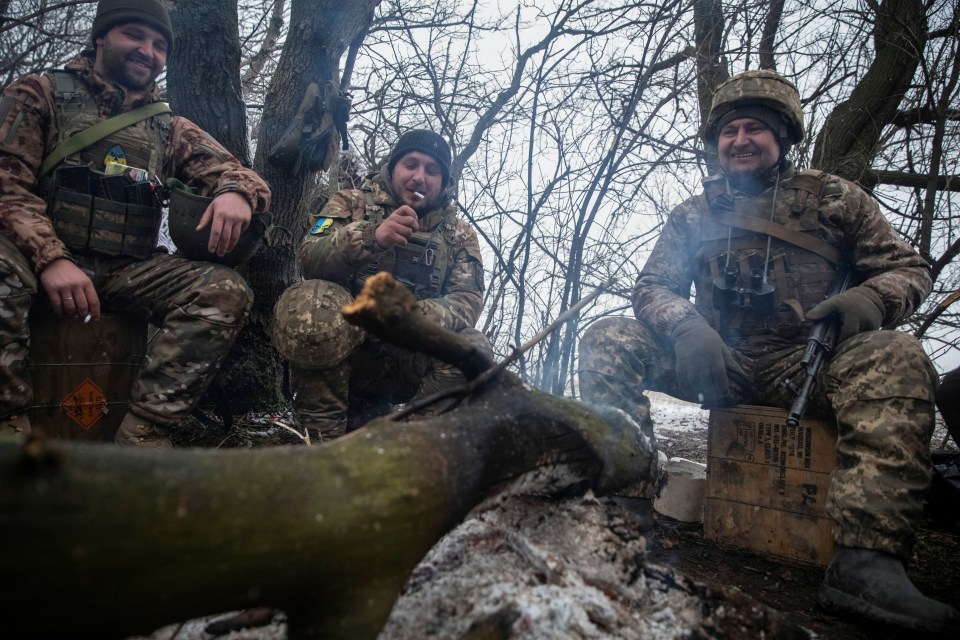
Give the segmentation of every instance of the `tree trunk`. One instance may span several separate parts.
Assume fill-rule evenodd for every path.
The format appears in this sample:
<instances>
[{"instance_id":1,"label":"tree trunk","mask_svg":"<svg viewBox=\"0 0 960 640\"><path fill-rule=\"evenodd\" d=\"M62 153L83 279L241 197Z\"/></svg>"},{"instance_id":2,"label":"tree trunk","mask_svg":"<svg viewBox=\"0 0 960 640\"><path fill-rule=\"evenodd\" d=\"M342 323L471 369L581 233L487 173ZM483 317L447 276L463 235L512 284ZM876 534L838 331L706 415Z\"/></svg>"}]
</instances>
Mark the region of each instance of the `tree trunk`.
<instances>
[{"instance_id":1,"label":"tree trunk","mask_svg":"<svg viewBox=\"0 0 960 640\"><path fill-rule=\"evenodd\" d=\"M274 304L281 293L291 284L299 279L295 262L296 249L306 230L305 195L314 175L296 175L274 168L265 159L293 118L309 83L316 82L322 86L338 74L340 58L354 38L366 29L380 0L358 0L351 2L336 0L293 0L291 7L291 22L279 63L266 98L254 167L270 184L272 191L272 214L276 232L271 246L262 248L243 272L256 295L250 324L240 337L228 362L231 373L229 387L239 413L254 408L274 408L283 401L281 382L283 376L282 362L270 343L270 326Z\"/></svg>"},{"instance_id":2,"label":"tree trunk","mask_svg":"<svg viewBox=\"0 0 960 640\"><path fill-rule=\"evenodd\" d=\"M239 68L241 55L236 0L208 0L204 2L182 2L170 13L175 35L175 45L168 61L167 91L173 113L189 118L212 136L248 167L250 162L246 110L240 86Z\"/></svg>"},{"instance_id":3,"label":"tree trunk","mask_svg":"<svg viewBox=\"0 0 960 640\"><path fill-rule=\"evenodd\" d=\"M927 37L927 28L924 4L918 0L884 0L876 9L874 36L875 57L847 100L837 105L827 119L816 140L812 166L854 181L864 181L867 188L875 185L869 183L871 164L877 153L882 130L894 120L905 93L910 87L920 62Z\"/></svg>"},{"instance_id":4,"label":"tree trunk","mask_svg":"<svg viewBox=\"0 0 960 640\"><path fill-rule=\"evenodd\" d=\"M701 133L709 115L713 95L717 87L730 77L726 59L723 54L724 42L724 18L722 1L717 0L695 0L694 11L697 75L697 87L700 111ZM708 174L716 173L719 169L719 165L714 144L705 144Z\"/></svg>"},{"instance_id":5,"label":"tree trunk","mask_svg":"<svg viewBox=\"0 0 960 640\"><path fill-rule=\"evenodd\" d=\"M304 195L314 175L292 175L268 165L266 156L292 120L310 81L323 85L338 74L339 59L355 37L366 29L380 0L361 0L347 3L336 0L296 0L291 4L291 27L266 99L254 169L271 185L274 233L270 246L264 246L240 271L256 294L249 326L241 333L218 378L229 391L234 414L277 408L283 404L283 363L269 342L273 307L281 292L298 279L294 253L306 230ZM174 110L194 120L249 165L245 111L240 86L239 65L240 57L235 0L220 0L216 3L181 3L172 14L178 38L170 64L170 95Z\"/></svg>"},{"instance_id":6,"label":"tree trunk","mask_svg":"<svg viewBox=\"0 0 960 640\"><path fill-rule=\"evenodd\" d=\"M411 575L378 640L409 640L427 638L489 638L534 639L641 638L645 640L675 640L680 638L808 640L813 636L783 614L753 599L762 595L731 589L717 591L695 582L672 569L650 563L646 551L650 530L644 530L642 521L610 499L598 499L592 495L559 499L528 494L499 496L474 509L465 521L435 545Z\"/></svg>"},{"instance_id":7,"label":"tree trunk","mask_svg":"<svg viewBox=\"0 0 960 640\"><path fill-rule=\"evenodd\" d=\"M478 374L488 364L457 336L428 323L417 325L420 313L404 311L406 303L382 305L361 295L352 307L367 325L434 327L420 342L462 364L474 382L474 392L457 411L407 424L381 419L327 446L242 450L133 451L111 446L35 440L23 445L0 441L0 546L17 552L0 556L0 572L9 577L0 588L4 627L12 636L98 638L147 632L162 625L207 614L255 606L279 607L288 613L290 638L372 638L378 633L411 570L436 541L485 496L512 483L549 494L577 487L628 495L648 477L654 455L637 426L621 412L588 409L584 405L524 388L512 373Z\"/></svg>"},{"instance_id":8,"label":"tree trunk","mask_svg":"<svg viewBox=\"0 0 960 640\"><path fill-rule=\"evenodd\" d=\"M169 100L174 113L189 118L220 142L246 166L251 166L246 110L240 83L240 63L241 55L236 0L217 0L203 3L181 3L170 13L177 39L169 62L167 83ZM277 356L270 346L255 338L264 332L269 320L262 305L255 304L249 326L245 328L217 377L223 387L230 390L230 411L235 414L243 414L254 406L275 407L281 404L281 387L282 375ZM256 291L258 286L262 287L257 274L263 271L264 258L257 256L238 269Z\"/></svg>"}]
</instances>

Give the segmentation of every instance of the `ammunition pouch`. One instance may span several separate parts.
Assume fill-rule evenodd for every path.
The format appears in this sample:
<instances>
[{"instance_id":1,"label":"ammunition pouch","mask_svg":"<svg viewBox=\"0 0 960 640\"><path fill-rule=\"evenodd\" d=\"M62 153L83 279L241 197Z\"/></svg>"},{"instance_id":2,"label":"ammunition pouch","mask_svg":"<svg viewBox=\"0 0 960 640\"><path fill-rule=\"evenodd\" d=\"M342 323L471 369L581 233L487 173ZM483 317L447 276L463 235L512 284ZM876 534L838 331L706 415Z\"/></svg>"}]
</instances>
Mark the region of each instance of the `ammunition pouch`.
<instances>
[{"instance_id":1,"label":"ammunition pouch","mask_svg":"<svg viewBox=\"0 0 960 640\"><path fill-rule=\"evenodd\" d=\"M134 182L126 175L106 175L93 170L88 166L69 165L60 167L54 171L52 180L43 182L41 191L48 204L48 213L58 237L70 251L80 254L91 253L112 257L126 257L141 260L148 258L155 250L161 219L161 208L155 193L155 185L147 181Z\"/></svg>"},{"instance_id":2,"label":"ammunition pouch","mask_svg":"<svg viewBox=\"0 0 960 640\"><path fill-rule=\"evenodd\" d=\"M444 277L446 270L445 260L441 259L442 253L438 251L439 247L438 243L414 233L405 245L395 247L395 261L392 271L393 277L412 291L417 299L425 299L439 297L441 293Z\"/></svg>"}]
</instances>

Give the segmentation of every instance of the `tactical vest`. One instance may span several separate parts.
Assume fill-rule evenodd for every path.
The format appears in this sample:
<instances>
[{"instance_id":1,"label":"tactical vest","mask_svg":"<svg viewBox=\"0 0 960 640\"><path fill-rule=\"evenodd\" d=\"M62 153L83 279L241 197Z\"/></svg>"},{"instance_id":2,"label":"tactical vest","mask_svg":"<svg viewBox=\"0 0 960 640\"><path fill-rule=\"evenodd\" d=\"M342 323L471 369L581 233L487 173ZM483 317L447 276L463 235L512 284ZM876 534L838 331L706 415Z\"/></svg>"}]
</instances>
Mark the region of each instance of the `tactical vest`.
<instances>
[{"instance_id":1,"label":"tactical vest","mask_svg":"<svg viewBox=\"0 0 960 640\"><path fill-rule=\"evenodd\" d=\"M162 210L149 179L159 174L163 161L163 152L170 130L169 114L160 114L143 120L111 134L68 157L40 186L48 202L48 212L58 237L73 252L80 254L91 253L115 257L148 258L155 249L160 226ZM53 71L46 74L55 88L55 116L59 134L57 145L62 144L72 136L104 120L94 98L86 86L73 72ZM114 156L121 154L127 166L145 170L148 180L136 182L124 175L105 175L105 160L110 153Z\"/></svg>"},{"instance_id":2,"label":"tactical vest","mask_svg":"<svg viewBox=\"0 0 960 640\"><path fill-rule=\"evenodd\" d=\"M771 193L767 191L759 196L733 199L702 194L698 201L700 215L699 271L696 281L696 307L729 344L751 346L762 352L780 348L806 334L805 313L824 299L839 270L839 265L814 252L787 241L754 231L719 223L716 214L727 211L762 220L771 220ZM819 209L828 175L818 171L802 171L780 184L772 221L792 231L825 241L819 219Z\"/></svg>"},{"instance_id":3,"label":"tactical vest","mask_svg":"<svg viewBox=\"0 0 960 640\"><path fill-rule=\"evenodd\" d=\"M379 272L386 271L412 291L418 300L440 297L443 292L453 251L452 235L455 229L455 221L453 216L440 213L431 213L427 218L437 215L444 215L443 220L431 231L419 231L413 234L405 245L399 245L380 254L378 262L371 265L355 279L354 294L358 293L367 278ZM381 222L386 216L384 206L374 202L372 191L365 190L367 219L377 223Z\"/></svg>"}]
</instances>

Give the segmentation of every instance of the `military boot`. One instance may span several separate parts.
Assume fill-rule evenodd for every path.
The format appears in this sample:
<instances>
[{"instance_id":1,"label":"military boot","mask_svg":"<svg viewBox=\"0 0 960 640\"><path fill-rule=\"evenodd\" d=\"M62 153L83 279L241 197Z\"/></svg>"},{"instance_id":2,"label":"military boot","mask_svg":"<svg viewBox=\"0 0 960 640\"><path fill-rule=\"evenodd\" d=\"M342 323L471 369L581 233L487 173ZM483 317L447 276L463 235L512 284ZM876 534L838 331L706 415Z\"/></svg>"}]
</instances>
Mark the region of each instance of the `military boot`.
<instances>
[{"instance_id":1,"label":"military boot","mask_svg":"<svg viewBox=\"0 0 960 640\"><path fill-rule=\"evenodd\" d=\"M342 363L338 366L319 370L306 369L290 364L290 382L294 395L294 409L300 426L310 434L311 442L325 442L345 434L347 426L347 413L350 367L348 363Z\"/></svg>"},{"instance_id":2,"label":"military boot","mask_svg":"<svg viewBox=\"0 0 960 640\"><path fill-rule=\"evenodd\" d=\"M943 635L955 634L960 625L960 613L955 608L924 596L911 582L907 576L902 562L894 556L880 551L836 546L819 592L819 599L822 606L831 612L852 614L880 623L911 630Z\"/></svg>"},{"instance_id":3,"label":"military boot","mask_svg":"<svg viewBox=\"0 0 960 640\"><path fill-rule=\"evenodd\" d=\"M174 447L168 436L166 428L157 425L131 412L127 412L114 438L116 444L124 446L133 446L165 449Z\"/></svg>"}]
</instances>

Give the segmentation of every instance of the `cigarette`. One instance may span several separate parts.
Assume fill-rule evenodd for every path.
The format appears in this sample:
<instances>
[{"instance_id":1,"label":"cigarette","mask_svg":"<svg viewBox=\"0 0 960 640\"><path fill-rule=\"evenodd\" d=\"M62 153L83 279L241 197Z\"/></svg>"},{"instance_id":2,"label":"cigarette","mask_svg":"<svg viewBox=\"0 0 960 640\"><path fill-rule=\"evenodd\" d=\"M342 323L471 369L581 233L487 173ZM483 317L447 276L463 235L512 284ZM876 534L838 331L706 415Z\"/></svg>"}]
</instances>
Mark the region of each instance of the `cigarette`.
<instances>
[{"instance_id":1,"label":"cigarette","mask_svg":"<svg viewBox=\"0 0 960 640\"><path fill-rule=\"evenodd\" d=\"M87 323L91 322L92 316L91 314L87 314L82 322Z\"/></svg>"},{"instance_id":2,"label":"cigarette","mask_svg":"<svg viewBox=\"0 0 960 640\"><path fill-rule=\"evenodd\" d=\"M421 199L421 200L425 198L425 195L419 192L416 192L415 190L414 195Z\"/></svg>"}]
</instances>

